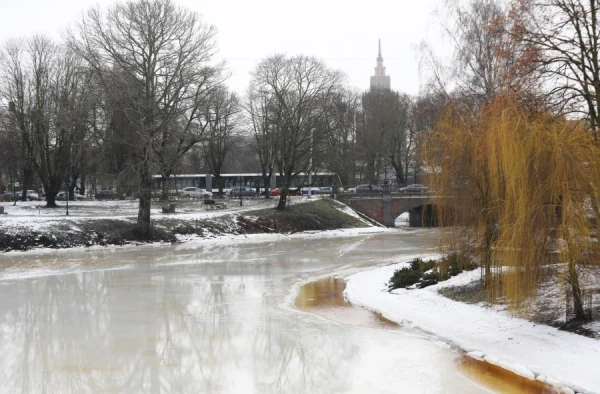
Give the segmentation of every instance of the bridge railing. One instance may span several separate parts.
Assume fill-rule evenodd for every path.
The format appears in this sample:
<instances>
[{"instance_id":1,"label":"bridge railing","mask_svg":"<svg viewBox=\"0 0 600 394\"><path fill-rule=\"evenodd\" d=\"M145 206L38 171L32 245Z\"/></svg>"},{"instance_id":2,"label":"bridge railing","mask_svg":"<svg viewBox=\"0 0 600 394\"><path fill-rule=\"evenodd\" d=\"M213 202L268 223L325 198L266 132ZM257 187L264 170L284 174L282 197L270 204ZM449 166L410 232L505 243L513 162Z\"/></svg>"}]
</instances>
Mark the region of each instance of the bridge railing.
<instances>
[{"instance_id":1,"label":"bridge railing","mask_svg":"<svg viewBox=\"0 0 600 394\"><path fill-rule=\"evenodd\" d=\"M360 192L362 193L348 192L342 192L337 194L342 198L350 198L354 197L358 198L379 197L383 196L385 193L380 192L366 193ZM395 192L387 193L387 195L391 195L393 197L407 197L411 196L424 197L434 196L436 194L428 191L426 192L401 192L397 191Z\"/></svg>"}]
</instances>

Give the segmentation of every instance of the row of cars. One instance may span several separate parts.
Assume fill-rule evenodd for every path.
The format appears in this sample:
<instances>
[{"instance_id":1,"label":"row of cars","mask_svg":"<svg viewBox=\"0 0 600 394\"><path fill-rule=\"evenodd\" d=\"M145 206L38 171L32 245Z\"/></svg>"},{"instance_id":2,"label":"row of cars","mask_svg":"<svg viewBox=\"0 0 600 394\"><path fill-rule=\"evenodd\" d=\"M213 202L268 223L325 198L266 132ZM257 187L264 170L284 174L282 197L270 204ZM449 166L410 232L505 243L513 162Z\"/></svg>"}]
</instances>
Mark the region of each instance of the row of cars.
<instances>
[{"instance_id":1,"label":"row of cars","mask_svg":"<svg viewBox=\"0 0 600 394\"><path fill-rule=\"evenodd\" d=\"M303 187L301 188L292 188L288 190L288 195L291 196L308 195L310 191L310 195L332 195L333 191L332 187ZM270 196L279 196L281 193L281 188L276 188L269 191Z\"/></svg>"},{"instance_id":2,"label":"row of cars","mask_svg":"<svg viewBox=\"0 0 600 394\"><path fill-rule=\"evenodd\" d=\"M311 187L313 188L304 187L302 188L294 188L288 190L288 195L292 196L301 195L308 195L309 191L311 195L330 195L334 190L330 187ZM198 199L204 199L214 197L213 193L204 189L196 187L185 187L179 194L179 198ZM255 188L247 187L235 187L225 192L226 195L230 197L257 197L257 193ZM273 197L281 194L281 188L277 188L269 191L269 195Z\"/></svg>"},{"instance_id":3,"label":"row of cars","mask_svg":"<svg viewBox=\"0 0 600 394\"><path fill-rule=\"evenodd\" d=\"M23 196L23 191L12 192L10 191L6 191L0 195L0 201L21 201ZM31 201L42 201L45 197L40 195L39 193L34 190L26 190L26 200ZM59 193L55 196L55 200L60 201L65 200L66 193L64 191ZM75 193L74 196L75 200L85 200L87 197L78 193ZM107 194L98 194L99 192L96 195L96 199L102 199ZM116 198L116 193L109 190L110 194L110 198Z\"/></svg>"},{"instance_id":4,"label":"row of cars","mask_svg":"<svg viewBox=\"0 0 600 394\"><path fill-rule=\"evenodd\" d=\"M215 195L213 193L204 189L196 187L185 187L179 194L179 198L196 199L204 199L213 197ZM227 196L232 197L240 197L240 195L243 197L256 197L257 195L255 189L248 187L235 187L230 190L224 192Z\"/></svg>"},{"instance_id":5,"label":"row of cars","mask_svg":"<svg viewBox=\"0 0 600 394\"><path fill-rule=\"evenodd\" d=\"M383 189L381 186L373 184L362 184L364 185L359 185L354 188L349 188L346 192L355 193L382 193ZM404 193L408 194L413 193L428 193L429 191L428 187L421 184L412 184L405 187L397 189L397 193Z\"/></svg>"},{"instance_id":6,"label":"row of cars","mask_svg":"<svg viewBox=\"0 0 600 394\"><path fill-rule=\"evenodd\" d=\"M0 197L0 201L21 201L23 197L23 191L12 192L10 191L5 191ZM39 195L36 191L32 190L27 190L25 198L29 201L38 201L41 199Z\"/></svg>"}]
</instances>

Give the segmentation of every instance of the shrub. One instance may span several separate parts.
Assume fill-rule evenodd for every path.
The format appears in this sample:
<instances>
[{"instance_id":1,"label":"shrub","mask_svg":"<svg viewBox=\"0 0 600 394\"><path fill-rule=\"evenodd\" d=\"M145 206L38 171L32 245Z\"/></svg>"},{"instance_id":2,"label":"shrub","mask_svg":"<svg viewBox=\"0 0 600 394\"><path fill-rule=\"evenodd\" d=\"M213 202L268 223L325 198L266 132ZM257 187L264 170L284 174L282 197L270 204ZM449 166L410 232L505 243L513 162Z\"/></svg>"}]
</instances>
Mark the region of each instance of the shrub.
<instances>
[{"instance_id":1,"label":"shrub","mask_svg":"<svg viewBox=\"0 0 600 394\"><path fill-rule=\"evenodd\" d=\"M425 280L436 280L436 282L438 278L438 274L437 269L432 269L434 270L430 270L423 274L422 279Z\"/></svg>"},{"instance_id":2,"label":"shrub","mask_svg":"<svg viewBox=\"0 0 600 394\"><path fill-rule=\"evenodd\" d=\"M433 260L425 261L420 258L415 258L410 262L410 266L413 271L418 271L423 272L431 270L435 266L435 262Z\"/></svg>"},{"instance_id":3,"label":"shrub","mask_svg":"<svg viewBox=\"0 0 600 394\"><path fill-rule=\"evenodd\" d=\"M420 281L421 277L421 273L412 269L412 267L403 267L403 268L396 270L393 275L387 287L391 290L398 288L405 288L411 286Z\"/></svg>"},{"instance_id":4,"label":"shrub","mask_svg":"<svg viewBox=\"0 0 600 394\"><path fill-rule=\"evenodd\" d=\"M429 286L434 285L438 283L437 279L424 279L418 284L418 288L424 288Z\"/></svg>"}]
</instances>

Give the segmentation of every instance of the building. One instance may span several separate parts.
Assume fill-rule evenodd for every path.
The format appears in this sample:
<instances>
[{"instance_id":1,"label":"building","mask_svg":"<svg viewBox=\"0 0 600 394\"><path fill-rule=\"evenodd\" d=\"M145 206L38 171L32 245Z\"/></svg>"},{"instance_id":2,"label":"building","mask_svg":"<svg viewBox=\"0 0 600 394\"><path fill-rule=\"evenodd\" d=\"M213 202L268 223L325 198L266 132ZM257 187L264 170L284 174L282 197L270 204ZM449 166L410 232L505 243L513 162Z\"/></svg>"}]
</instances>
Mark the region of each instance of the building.
<instances>
[{"instance_id":1,"label":"building","mask_svg":"<svg viewBox=\"0 0 600 394\"><path fill-rule=\"evenodd\" d=\"M377 65L375 68L375 75L370 78L370 87L371 91L376 90L390 90L390 76L385 76L385 68L383 65L383 59L381 53L381 41L379 40L378 54L377 61Z\"/></svg>"}]
</instances>

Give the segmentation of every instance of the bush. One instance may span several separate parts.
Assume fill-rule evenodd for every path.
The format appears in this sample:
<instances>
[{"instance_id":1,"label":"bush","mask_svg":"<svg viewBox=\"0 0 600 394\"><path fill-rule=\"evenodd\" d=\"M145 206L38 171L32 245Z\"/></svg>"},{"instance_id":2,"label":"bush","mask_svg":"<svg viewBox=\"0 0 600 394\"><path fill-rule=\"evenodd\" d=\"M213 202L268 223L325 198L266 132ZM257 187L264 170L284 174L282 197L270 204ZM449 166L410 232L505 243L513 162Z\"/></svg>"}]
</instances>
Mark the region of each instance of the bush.
<instances>
[{"instance_id":1,"label":"bush","mask_svg":"<svg viewBox=\"0 0 600 394\"><path fill-rule=\"evenodd\" d=\"M423 262L423 260L419 258L415 258L410 262L411 268L414 271L419 271L420 269L420 267Z\"/></svg>"},{"instance_id":2,"label":"bush","mask_svg":"<svg viewBox=\"0 0 600 394\"><path fill-rule=\"evenodd\" d=\"M435 266L435 262L433 260L425 261L420 258L415 258L410 262L410 266L413 271L418 271L423 272L431 270Z\"/></svg>"},{"instance_id":3,"label":"bush","mask_svg":"<svg viewBox=\"0 0 600 394\"><path fill-rule=\"evenodd\" d=\"M425 261L419 258L411 260L408 267L404 267L395 271L388 284L388 289L391 290L398 288L406 288L416 284L418 288L422 288L436 284L441 280L446 280L461 273L464 269L471 270L478 267L467 257L455 253L446 256L439 260L437 268L435 261L431 260Z\"/></svg>"},{"instance_id":4,"label":"bush","mask_svg":"<svg viewBox=\"0 0 600 394\"><path fill-rule=\"evenodd\" d=\"M437 279L424 279L418 284L418 288L424 288L429 286L434 285L438 283Z\"/></svg>"},{"instance_id":5,"label":"bush","mask_svg":"<svg viewBox=\"0 0 600 394\"><path fill-rule=\"evenodd\" d=\"M423 274L422 279L425 280L436 280L436 282L438 278L438 274L437 269L432 269L434 270L430 270Z\"/></svg>"},{"instance_id":6,"label":"bush","mask_svg":"<svg viewBox=\"0 0 600 394\"><path fill-rule=\"evenodd\" d=\"M398 288L405 288L411 286L420 281L421 277L421 273L412 269L411 267L403 267L403 268L396 270L393 275L389 282L388 287L390 290Z\"/></svg>"}]
</instances>

